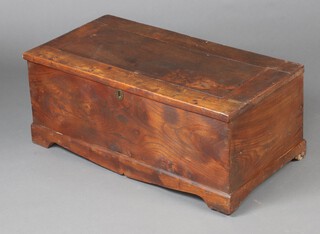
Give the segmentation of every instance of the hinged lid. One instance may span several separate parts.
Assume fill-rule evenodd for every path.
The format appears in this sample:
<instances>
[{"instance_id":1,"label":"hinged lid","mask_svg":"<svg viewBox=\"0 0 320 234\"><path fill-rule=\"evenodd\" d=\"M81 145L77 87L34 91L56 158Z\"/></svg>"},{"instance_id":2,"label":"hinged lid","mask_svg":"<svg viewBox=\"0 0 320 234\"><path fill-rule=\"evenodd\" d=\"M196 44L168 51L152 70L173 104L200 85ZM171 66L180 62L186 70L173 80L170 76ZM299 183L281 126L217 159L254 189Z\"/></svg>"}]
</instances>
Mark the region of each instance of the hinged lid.
<instances>
[{"instance_id":1,"label":"hinged lid","mask_svg":"<svg viewBox=\"0 0 320 234\"><path fill-rule=\"evenodd\" d=\"M97 19L58 38L24 53L23 57L29 61L54 68L89 79L151 99L227 122L239 112L286 83L304 71L302 65L249 52L194 38L184 35L150 26L107 15Z\"/></svg>"}]
</instances>

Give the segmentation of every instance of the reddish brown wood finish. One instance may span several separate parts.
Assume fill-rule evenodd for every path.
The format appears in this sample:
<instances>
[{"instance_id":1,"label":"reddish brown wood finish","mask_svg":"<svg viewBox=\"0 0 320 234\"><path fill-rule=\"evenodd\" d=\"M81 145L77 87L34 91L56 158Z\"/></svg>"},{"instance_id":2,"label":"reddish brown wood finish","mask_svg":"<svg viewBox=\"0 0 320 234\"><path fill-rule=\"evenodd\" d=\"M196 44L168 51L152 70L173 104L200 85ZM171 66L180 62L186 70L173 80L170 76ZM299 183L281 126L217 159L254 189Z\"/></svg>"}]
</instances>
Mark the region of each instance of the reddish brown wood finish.
<instances>
[{"instance_id":1,"label":"reddish brown wood finish","mask_svg":"<svg viewBox=\"0 0 320 234\"><path fill-rule=\"evenodd\" d=\"M227 214L232 213L251 190L288 162L294 158L300 159L305 153L305 144L302 127L303 103L303 66L301 65L228 47L111 16L104 16L65 35L36 48L24 53L24 58L29 61L29 76L33 114L32 137L35 143L47 147L55 143L113 171L141 181L195 194L203 198L209 207ZM124 96L117 98L118 90Z\"/></svg>"}]
</instances>

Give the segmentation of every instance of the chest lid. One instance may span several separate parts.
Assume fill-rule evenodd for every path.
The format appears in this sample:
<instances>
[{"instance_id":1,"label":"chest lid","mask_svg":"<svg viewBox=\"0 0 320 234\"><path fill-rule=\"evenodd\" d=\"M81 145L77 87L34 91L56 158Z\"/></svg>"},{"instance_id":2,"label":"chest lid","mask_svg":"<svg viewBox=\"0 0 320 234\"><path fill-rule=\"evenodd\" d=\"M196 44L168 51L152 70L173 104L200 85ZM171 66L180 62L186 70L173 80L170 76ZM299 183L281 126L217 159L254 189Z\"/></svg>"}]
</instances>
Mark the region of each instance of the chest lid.
<instances>
[{"instance_id":1,"label":"chest lid","mask_svg":"<svg viewBox=\"0 0 320 234\"><path fill-rule=\"evenodd\" d=\"M166 30L107 15L99 18L60 37L24 53L23 57L29 61L57 69L89 79L151 99L183 109L221 120L227 122L252 103L258 101L303 72L302 65L253 53L198 39Z\"/></svg>"}]
</instances>

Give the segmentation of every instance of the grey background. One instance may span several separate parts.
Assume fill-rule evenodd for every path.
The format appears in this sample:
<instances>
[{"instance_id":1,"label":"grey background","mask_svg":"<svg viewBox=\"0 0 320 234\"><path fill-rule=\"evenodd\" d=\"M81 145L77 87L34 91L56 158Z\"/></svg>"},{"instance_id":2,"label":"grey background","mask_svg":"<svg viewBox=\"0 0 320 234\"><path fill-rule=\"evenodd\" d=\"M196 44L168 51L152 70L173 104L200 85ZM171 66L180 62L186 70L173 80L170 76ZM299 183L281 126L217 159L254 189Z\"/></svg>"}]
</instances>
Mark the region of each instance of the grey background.
<instances>
[{"instance_id":1,"label":"grey background","mask_svg":"<svg viewBox=\"0 0 320 234\"><path fill-rule=\"evenodd\" d=\"M315 0L302 1L292 0L281 1L277 0L267 1L248 0L244 1L229 0L219 1L174 1L170 0L148 1L139 0L131 1L115 1L19 0L1 0L0 6L0 233L150 233L318 233L320 226L320 159L319 155L320 109L319 81L320 67L320 26L319 1ZM240 208L231 216L226 216L207 208L204 202L198 198L128 179L111 172L87 161L59 147L55 146L48 150L31 143L30 132L31 117L26 64L21 58L22 52L56 37L104 14L111 14L236 47L305 64L305 111L304 128L308 146L307 158L303 161L290 163L260 186L245 200Z\"/></svg>"}]
</instances>

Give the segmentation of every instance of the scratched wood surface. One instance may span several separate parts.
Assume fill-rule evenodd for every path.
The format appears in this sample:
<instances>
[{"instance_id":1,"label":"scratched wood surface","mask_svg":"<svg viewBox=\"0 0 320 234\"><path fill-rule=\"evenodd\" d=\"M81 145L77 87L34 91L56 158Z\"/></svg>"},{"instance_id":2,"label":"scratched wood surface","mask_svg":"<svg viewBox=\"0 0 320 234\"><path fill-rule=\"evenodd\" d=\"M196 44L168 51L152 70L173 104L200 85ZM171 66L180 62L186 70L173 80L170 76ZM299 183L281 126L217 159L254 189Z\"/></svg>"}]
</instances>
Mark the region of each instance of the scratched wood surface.
<instances>
[{"instance_id":1,"label":"scratched wood surface","mask_svg":"<svg viewBox=\"0 0 320 234\"><path fill-rule=\"evenodd\" d=\"M228 47L161 29L137 23L112 16L104 16L69 33L25 53L24 57L31 61L76 74L85 72L90 74L92 78L119 88L127 88L123 85L130 85L130 92L143 95L158 101L221 120L228 122L253 99L260 97L262 92L269 92L290 81L293 75L304 70L302 65ZM250 93L244 96L246 92Z\"/></svg>"},{"instance_id":2,"label":"scratched wood surface","mask_svg":"<svg viewBox=\"0 0 320 234\"><path fill-rule=\"evenodd\" d=\"M116 89L101 85L95 82L67 74L60 71L34 64L30 64L30 82L34 121L35 124L45 126L53 130L78 139L104 147L150 165L167 171L204 185L214 187L227 192L229 161L227 130L227 124L207 117L159 103L125 92L122 100L117 100Z\"/></svg>"},{"instance_id":3,"label":"scratched wood surface","mask_svg":"<svg viewBox=\"0 0 320 234\"><path fill-rule=\"evenodd\" d=\"M229 214L235 211L246 196L257 186L292 159L300 160L305 156L306 143L303 137L303 65L233 48L112 16L103 16L58 38L26 52L22 55L28 62L30 89L33 114L32 133L33 142L46 147L57 144L102 166L131 178L200 196L210 208Z\"/></svg>"}]
</instances>

